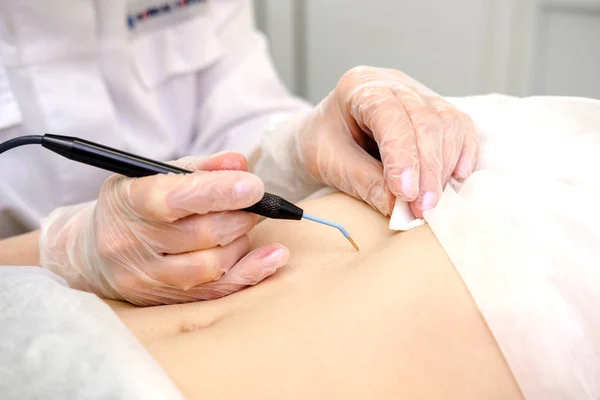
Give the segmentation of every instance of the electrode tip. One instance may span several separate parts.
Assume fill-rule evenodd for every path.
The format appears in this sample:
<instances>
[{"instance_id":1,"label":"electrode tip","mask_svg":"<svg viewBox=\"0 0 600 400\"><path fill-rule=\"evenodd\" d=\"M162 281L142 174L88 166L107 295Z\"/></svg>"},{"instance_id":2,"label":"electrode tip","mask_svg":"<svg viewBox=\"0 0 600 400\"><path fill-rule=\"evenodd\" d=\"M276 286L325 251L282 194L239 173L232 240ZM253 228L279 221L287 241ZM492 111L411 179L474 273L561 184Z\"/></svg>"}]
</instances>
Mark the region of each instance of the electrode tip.
<instances>
[{"instance_id":1,"label":"electrode tip","mask_svg":"<svg viewBox=\"0 0 600 400\"><path fill-rule=\"evenodd\" d=\"M319 223L327 225L335 228L339 230L350 242L357 251L360 251L357 245L351 237L347 230L339 224L325 219L316 217L305 213L303 213L303 218Z\"/></svg>"},{"instance_id":2,"label":"electrode tip","mask_svg":"<svg viewBox=\"0 0 600 400\"><path fill-rule=\"evenodd\" d=\"M347 237L348 240L353 246L356 250L357 251L359 251L359 248L356 243L351 237Z\"/></svg>"}]
</instances>

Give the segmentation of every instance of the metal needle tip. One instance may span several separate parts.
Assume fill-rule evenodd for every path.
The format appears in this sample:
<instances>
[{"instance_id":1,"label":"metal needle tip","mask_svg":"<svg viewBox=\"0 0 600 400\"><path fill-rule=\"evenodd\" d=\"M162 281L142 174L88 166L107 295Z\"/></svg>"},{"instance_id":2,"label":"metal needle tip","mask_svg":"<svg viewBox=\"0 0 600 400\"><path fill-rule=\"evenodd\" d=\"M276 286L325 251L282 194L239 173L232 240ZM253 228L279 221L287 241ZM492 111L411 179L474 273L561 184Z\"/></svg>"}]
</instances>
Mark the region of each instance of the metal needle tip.
<instances>
[{"instance_id":1,"label":"metal needle tip","mask_svg":"<svg viewBox=\"0 0 600 400\"><path fill-rule=\"evenodd\" d=\"M322 218L320 218L304 213L303 218L333 227L339 230L350 242L357 251L359 251L358 247L354 241L350 236L347 230L339 224Z\"/></svg>"},{"instance_id":2,"label":"metal needle tip","mask_svg":"<svg viewBox=\"0 0 600 400\"><path fill-rule=\"evenodd\" d=\"M351 237L347 237L348 241L353 245L357 252L358 250L359 252L359 248L356 243Z\"/></svg>"}]
</instances>

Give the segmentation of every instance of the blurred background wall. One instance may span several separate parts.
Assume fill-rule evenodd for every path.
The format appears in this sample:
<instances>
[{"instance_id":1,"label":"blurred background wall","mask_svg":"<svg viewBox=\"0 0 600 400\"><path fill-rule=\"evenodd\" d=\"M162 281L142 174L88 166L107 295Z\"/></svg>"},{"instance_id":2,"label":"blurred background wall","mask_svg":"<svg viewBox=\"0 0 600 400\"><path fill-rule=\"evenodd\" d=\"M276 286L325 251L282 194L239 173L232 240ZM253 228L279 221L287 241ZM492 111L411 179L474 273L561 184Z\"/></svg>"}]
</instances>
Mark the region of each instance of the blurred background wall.
<instances>
[{"instance_id":1,"label":"blurred background wall","mask_svg":"<svg viewBox=\"0 0 600 400\"><path fill-rule=\"evenodd\" d=\"M280 75L293 92L316 102L329 92L347 69L357 65L371 65L401 69L444 96L456 96L496 92L522 96L537 94L582 96L600 98L600 0L282 0L255 0L257 22L270 41L272 55Z\"/></svg>"}]
</instances>

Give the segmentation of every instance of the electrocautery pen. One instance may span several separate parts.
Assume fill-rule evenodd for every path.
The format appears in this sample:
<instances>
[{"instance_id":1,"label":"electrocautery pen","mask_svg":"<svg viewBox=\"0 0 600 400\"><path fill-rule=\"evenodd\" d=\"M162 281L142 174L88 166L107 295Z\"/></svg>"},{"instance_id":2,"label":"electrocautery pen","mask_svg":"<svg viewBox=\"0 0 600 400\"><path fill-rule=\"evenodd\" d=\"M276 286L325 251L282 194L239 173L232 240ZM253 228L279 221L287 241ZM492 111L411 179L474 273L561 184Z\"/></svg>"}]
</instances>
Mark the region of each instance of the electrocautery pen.
<instances>
[{"instance_id":1,"label":"electrocautery pen","mask_svg":"<svg viewBox=\"0 0 600 400\"><path fill-rule=\"evenodd\" d=\"M74 137L47 134L18 137L0 144L0 154L7 150L24 145L33 144L40 144L45 148L72 160L130 177L141 177L159 174L175 173L180 174L193 173L188 170L128 153L102 145ZM266 192L262 199L257 203L242 210L273 219L301 220L302 218L330 226L339 230L354 247L358 251L358 247L347 231L339 224L307 214L300 208L280 197Z\"/></svg>"}]
</instances>

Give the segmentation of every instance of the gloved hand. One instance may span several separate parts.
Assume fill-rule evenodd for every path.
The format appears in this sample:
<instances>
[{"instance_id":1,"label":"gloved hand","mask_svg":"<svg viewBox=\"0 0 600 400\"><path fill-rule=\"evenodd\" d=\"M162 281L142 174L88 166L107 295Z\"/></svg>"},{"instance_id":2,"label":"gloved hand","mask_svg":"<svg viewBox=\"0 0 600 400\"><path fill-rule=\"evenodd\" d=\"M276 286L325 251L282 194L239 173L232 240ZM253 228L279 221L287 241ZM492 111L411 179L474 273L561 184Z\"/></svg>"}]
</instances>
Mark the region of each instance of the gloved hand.
<instances>
[{"instance_id":1,"label":"gloved hand","mask_svg":"<svg viewBox=\"0 0 600 400\"><path fill-rule=\"evenodd\" d=\"M250 206L259 201L265 192L262 180L247 172L247 160L238 153L225 153L206 159L187 157L174 163L180 167L198 171L187 175L160 175L135 179L114 175L105 182L97 202L58 209L43 221L40 236L40 257L41 265L66 279L73 288L94 292L105 298L123 300L141 306L177 303L218 298L259 282L287 263L289 251L277 243L249 252L250 240L246 235L257 222L258 216L237 210Z\"/></svg>"},{"instance_id":2,"label":"gloved hand","mask_svg":"<svg viewBox=\"0 0 600 400\"><path fill-rule=\"evenodd\" d=\"M461 180L467 178L474 168L478 151L478 144L473 123L467 115L459 111L444 99L400 71L367 67L357 67L346 73L332 92L312 111L295 125L295 146L302 165L317 180L367 202L385 215L390 215L396 197L411 203L412 212L420 219L423 212L434 207L439 200L444 186L452 176ZM382 163L376 161L379 152Z\"/></svg>"}]
</instances>

